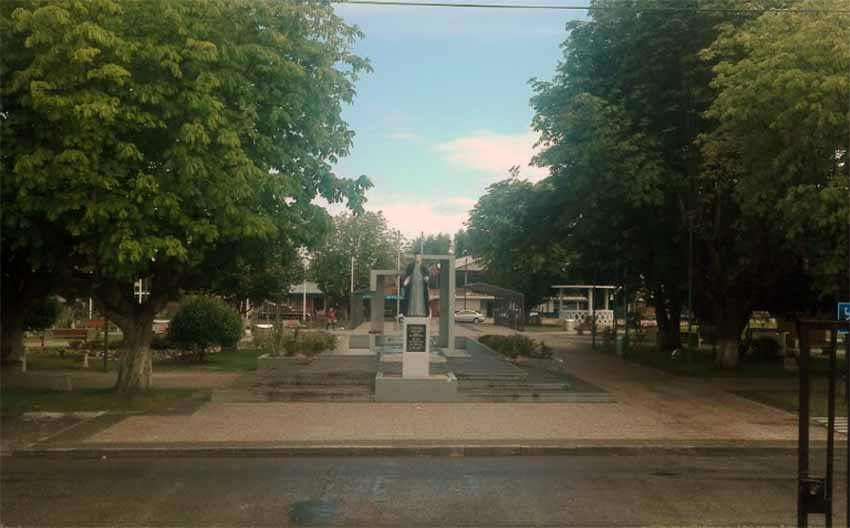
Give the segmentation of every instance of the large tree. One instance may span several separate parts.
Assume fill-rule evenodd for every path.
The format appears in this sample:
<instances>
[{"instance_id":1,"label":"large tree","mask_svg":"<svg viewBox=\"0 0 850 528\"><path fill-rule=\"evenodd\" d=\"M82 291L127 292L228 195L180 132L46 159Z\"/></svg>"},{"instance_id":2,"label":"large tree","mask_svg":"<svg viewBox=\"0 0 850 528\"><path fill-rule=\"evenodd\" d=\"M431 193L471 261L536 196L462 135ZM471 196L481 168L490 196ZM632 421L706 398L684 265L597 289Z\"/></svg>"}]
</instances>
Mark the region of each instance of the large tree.
<instances>
[{"instance_id":1,"label":"large tree","mask_svg":"<svg viewBox=\"0 0 850 528\"><path fill-rule=\"evenodd\" d=\"M459 229L452 238L452 251L456 257L470 256L469 239L468 232L464 229Z\"/></svg>"},{"instance_id":2,"label":"large tree","mask_svg":"<svg viewBox=\"0 0 850 528\"><path fill-rule=\"evenodd\" d=\"M554 192L549 202L552 235L577 255L574 264L587 272L621 275L627 270L652 294L663 347L671 349L680 346L679 322L687 270L687 214L695 206L691 180L696 176L699 159L693 144L704 124L701 116L712 100L708 86L711 66L699 60L698 53L715 39L716 15L699 11L642 9L682 7L680 0L593 0L589 20L568 23L568 39L563 43L564 56L553 81L534 81L535 128L540 131L543 150L536 162L551 168Z\"/></svg>"},{"instance_id":3,"label":"large tree","mask_svg":"<svg viewBox=\"0 0 850 528\"><path fill-rule=\"evenodd\" d=\"M342 104L353 100L355 78L369 65L351 52L350 45L361 33L338 18L328 3L274 0L132 0L120 1L34 0L1 4L4 31L3 134L4 201L15 200L20 214L4 232L18 248L26 248L28 218L45 219L72 242L63 252L63 264L88 283L99 308L122 329L125 338L116 388L126 390L150 385L149 342L153 317L196 271L221 256L217 250L244 241L285 241L282 246L303 246L315 232L314 224L326 224L326 213L311 203L317 195L358 208L367 180L346 181L333 176L332 164L349 150L353 134L341 117ZM150 295L141 304L132 298L132 283L140 277L150 280Z\"/></svg>"},{"instance_id":4,"label":"large tree","mask_svg":"<svg viewBox=\"0 0 850 528\"><path fill-rule=\"evenodd\" d=\"M421 251L425 254L437 254L442 255L451 253L452 239L450 235L445 233L439 233L435 234L421 235L410 241L407 245L407 251L412 252Z\"/></svg>"},{"instance_id":5,"label":"large tree","mask_svg":"<svg viewBox=\"0 0 850 528\"><path fill-rule=\"evenodd\" d=\"M559 244L545 237L545 211L541 203L552 192L547 183L533 184L526 180L513 177L489 186L472 210L467 224L468 244L471 253L480 258L487 269L489 280L496 285L524 293L526 306L535 306L541 302L555 282L562 278L567 264L567 256Z\"/></svg>"},{"instance_id":6,"label":"large tree","mask_svg":"<svg viewBox=\"0 0 850 528\"><path fill-rule=\"evenodd\" d=\"M320 246L313 251L310 257L309 274L316 280L319 287L325 294L330 304L346 306L351 287L351 273L352 257L354 261L354 289L368 288L371 269L395 269L398 255L404 244L404 239L400 232L389 228L383 214L366 211L360 214L341 213L334 218L332 230Z\"/></svg>"},{"instance_id":7,"label":"large tree","mask_svg":"<svg viewBox=\"0 0 850 528\"><path fill-rule=\"evenodd\" d=\"M850 168L848 161L848 116L850 53L850 15L820 11L847 8L844 0L800 0L792 5L808 12L764 14L742 26L724 25L719 38L702 56L716 63L712 85L718 94L707 115L716 125L701 138L706 167L699 180L706 273L706 292L712 310L734 313L738 323L729 332L739 332L756 302L782 302L775 294L786 289L788 273L805 272L816 291L825 296L847 295L848 207ZM807 308L797 303L796 312Z\"/></svg>"}]
</instances>

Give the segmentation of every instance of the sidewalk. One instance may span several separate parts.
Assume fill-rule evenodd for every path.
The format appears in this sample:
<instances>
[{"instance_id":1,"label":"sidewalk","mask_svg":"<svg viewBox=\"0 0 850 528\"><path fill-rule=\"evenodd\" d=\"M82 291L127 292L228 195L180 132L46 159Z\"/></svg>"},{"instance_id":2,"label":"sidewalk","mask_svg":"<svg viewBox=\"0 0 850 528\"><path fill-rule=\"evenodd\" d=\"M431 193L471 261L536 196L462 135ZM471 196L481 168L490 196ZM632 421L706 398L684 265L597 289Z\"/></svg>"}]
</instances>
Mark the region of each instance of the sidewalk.
<instances>
[{"instance_id":1,"label":"sidewalk","mask_svg":"<svg viewBox=\"0 0 850 528\"><path fill-rule=\"evenodd\" d=\"M743 379L685 379L591 350L589 345L562 335L541 336L574 375L610 392L616 403L437 403L425 404L348 402L206 403L184 410L154 415L105 415L82 422L78 426L30 446L34 449L76 450L169 449L254 450L258 449L301 450L334 448L339 455L354 450L406 449L416 453L470 453L477 449L496 454L552 450L601 449L736 449L745 448L796 449L798 427L795 415L726 392L769 382ZM824 427L810 426L811 440L822 443L826 436ZM838 434L838 446L844 446L845 436Z\"/></svg>"}]
</instances>

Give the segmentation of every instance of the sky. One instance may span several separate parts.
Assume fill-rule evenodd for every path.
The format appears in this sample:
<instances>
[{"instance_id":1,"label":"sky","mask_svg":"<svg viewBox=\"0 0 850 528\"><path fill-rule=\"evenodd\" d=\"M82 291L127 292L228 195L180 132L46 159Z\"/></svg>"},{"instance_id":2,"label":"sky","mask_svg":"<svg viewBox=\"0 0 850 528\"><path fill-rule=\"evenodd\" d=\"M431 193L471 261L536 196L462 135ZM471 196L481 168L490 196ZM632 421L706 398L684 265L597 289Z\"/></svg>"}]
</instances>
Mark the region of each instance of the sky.
<instances>
[{"instance_id":1,"label":"sky","mask_svg":"<svg viewBox=\"0 0 850 528\"><path fill-rule=\"evenodd\" d=\"M531 78L551 79L560 58L567 20L586 17L585 11L557 11L375 6L336 4L336 12L347 22L358 26L366 36L354 45L354 52L369 60L374 71L360 77L354 102L345 109L344 117L356 134L350 155L336 165L337 176L353 178L365 173L375 185L367 194L367 210L382 211L390 226L411 238L421 233L453 233L462 228L469 212L489 184L506 178L511 165L520 165L520 176L535 181L547 175L544 169L529 166L537 136L531 128ZM557 0L516 0L512 3L557 3ZM573 0L571 5L586 5L586 0ZM332 214L343 209L335 205L329 208Z\"/></svg>"}]
</instances>

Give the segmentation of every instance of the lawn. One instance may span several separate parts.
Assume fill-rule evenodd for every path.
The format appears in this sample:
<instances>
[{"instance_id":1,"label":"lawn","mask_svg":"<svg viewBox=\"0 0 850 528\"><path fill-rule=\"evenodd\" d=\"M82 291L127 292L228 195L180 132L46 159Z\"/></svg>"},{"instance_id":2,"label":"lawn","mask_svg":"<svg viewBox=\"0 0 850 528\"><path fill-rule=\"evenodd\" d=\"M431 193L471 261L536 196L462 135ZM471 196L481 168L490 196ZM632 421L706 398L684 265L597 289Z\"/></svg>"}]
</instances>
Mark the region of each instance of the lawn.
<instances>
[{"instance_id":1,"label":"lawn","mask_svg":"<svg viewBox=\"0 0 850 528\"><path fill-rule=\"evenodd\" d=\"M653 346L632 346L626 359L631 361L661 369L677 375L696 377L730 377L753 378L766 377L770 378L779 377L797 377L797 373L785 370L782 360L746 361L742 363L735 369L723 369L715 366L712 350L696 350L689 365L686 350L682 350L675 359L670 353L664 352ZM811 360L811 369L814 376L824 376L828 371L828 358L824 356L813 356ZM843 361L839 360L839 368Z\"/></svg>"},{"instance_id":2,"label":"lawn","mask_svg":"<svg viewBox=\"0 0 850 528\"><path fill-rule=\"evenodd\" d=\"M257 357L265 352L260 349L242 349L225 351L207 355L204 363L199 363L194 358L180 359L162 359L154 362L154 369L167 370L190 370L213 371L254 371L257 367Z\"/></svg>"},{"instance_id":3,"label":"lawn","mask_svg":"<svg viewBox=\"0 0 850 528\"><path fill-rule=\"evenodd\" d=\"M734 393L752 400L796 414L799 407L797 391L734 391ZM828 397L826 380L822 383L814 383L810 395L810 412L812 417L823 417L827 416ZM836 391L836 416L847 416L847 406L843 396L844 395L843 384L838 384Z\"/></svg>"},{"instance_id":4,"label":"lawn","mask_svg":"<svg viewBox=\"0 0 850 528\"><path fill-rule=\"evenodd\" d=\"M563 327L556 325L526 325L524 331L527 332L556 332L563 331Z\"/></svg>"},{"instance_id":5,"label":"lawn","mask_svg":"<svg viewBox=\"0 0 850 528\"><path fill-rule=\"evenodd\" d=\"M4 415L16 415L25 412L41 411L64 412L97 411L130 412L154 412L166 410L195 392L193 389L156 389L140 390L128 396L115 394L111 389L88 389L69 391L59 391L20 389L3 389L1 393L0 410Z\"/></svg>"},{"instance_id":6,"label":"lawn","mask_svg":"<svg viewBox=\"0 0 850 528\"><path fill-rule=\"evenodd\" d=\"M219 352L207 355L205 362L200 363L193 358L180 359L168 358L157 359L155 355L153 366L154 370L166 371L185 370L224 372L229 371L252 371L257 369L257 357L264 352L258 349L244 349ZM102 357L89 356L89 365L87 369L83 367L82 356L79 351L68 351L62 358L58 353L52 352L45 354L30 350L27 357L27 367L29 371L52 370L77 370L102 371L103 363ZM111 358L108 362L108 371L117 371L118 361Z\"/></svg>"}]
</instances>

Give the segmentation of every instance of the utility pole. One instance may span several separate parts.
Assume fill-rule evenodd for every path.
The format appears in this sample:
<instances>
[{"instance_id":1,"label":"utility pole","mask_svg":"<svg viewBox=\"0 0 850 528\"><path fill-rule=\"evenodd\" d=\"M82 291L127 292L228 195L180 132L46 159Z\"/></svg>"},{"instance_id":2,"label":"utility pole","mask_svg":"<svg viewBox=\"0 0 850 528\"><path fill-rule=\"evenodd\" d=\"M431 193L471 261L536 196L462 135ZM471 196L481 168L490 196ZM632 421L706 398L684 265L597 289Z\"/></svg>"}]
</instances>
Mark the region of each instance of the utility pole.
<instances>
[{"instance_id":1,"label":"utility pole","mask_svg":"<svg viewBox=\"0 0 850 528\"><path fill-rule=\"evenodd\" d=\"M354 290L354 276L355 262L355 258L352 254L351 258L350 275L350 292L353 296Z\"/></svg>"},{"instance_id":2,"label":"utility pole","mask_svg":"<svg viewBox=\"0 0 850 528\"><path fill-rule=\"evenodd\" d=\"M103 371L108 373L108 353L109 331L109 320L104 313L104 343L103 366Z\"/></svg>"},{"instance_id":3,"label":"utility pole","mask_svg":"<svg viewBox=\"0 0 850 528\"><path fill-rule=\"evenodd\" d=\"M691 340L692 330L693 282L693 223L694 211L688 212L689 230L689 246L688 269L688 294L687 345L687 359L688 367L691 368L693 360L692 339Z\"/></svg>"},{"instance_id":4,"label":"utility pole","mask_svg":"<svg viewBox=\"0 0 850 528\"><path fill-rule=\"evenodd\" d=\"M467 294L468 290L467 286L468 282L468 269L469 261L467 261L464 268L464 310L468 309L467 308Z\"/></svg>"},{"instance_id":5,"label":"utility pole","mask_svg":"<svg viewBox=\"0 0 850 528\"><path fill-rule=\"evenodd\" d=\"M307 310L307 282L305 277L303 282L302 303L302 321L306 322Z\"/></svg>"},{"instance_id":6,"label":"utility pole","mask_svg":"<svg viewBox=\"0 0 850 528\"><path fill-rule=\"evenodd\" d=\"M397 258L396 291L396 306L395 327L398 331L399 328L400 320L399 321L400 312L401 276L401 268L400 261L401 251L400 242L397 246Z\"/></svg>"}]
</instances>

